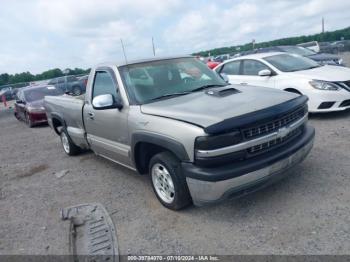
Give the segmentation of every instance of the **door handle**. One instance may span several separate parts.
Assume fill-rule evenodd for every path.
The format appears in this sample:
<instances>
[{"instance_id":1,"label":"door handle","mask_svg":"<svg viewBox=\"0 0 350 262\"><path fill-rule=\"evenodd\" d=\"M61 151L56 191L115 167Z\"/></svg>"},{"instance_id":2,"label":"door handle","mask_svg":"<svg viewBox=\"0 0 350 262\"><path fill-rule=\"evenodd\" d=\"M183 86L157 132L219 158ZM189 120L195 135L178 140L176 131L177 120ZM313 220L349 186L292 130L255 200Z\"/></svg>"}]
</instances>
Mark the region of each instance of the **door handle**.
<instances>
[{"instance_id":1,"label":"door handle","mask_svg":"<svg viewBox=\"0 0 350 262\"><path fill-rule=\"evenodd\" d=\"M240 83L240 85L247 85L249 84L245 82L241 82L243 83Z\"/></svg>"},{"instance_id":2,"label":"door handle","mask_svg":"<svg viewBox=\"0 0 350 262\"><path fill-rule=\"evenodd\" d=\"M95 119L94 118L94 113L90 112L88 112L88 115L91 120Z\"/></svg>"}]
</instances>

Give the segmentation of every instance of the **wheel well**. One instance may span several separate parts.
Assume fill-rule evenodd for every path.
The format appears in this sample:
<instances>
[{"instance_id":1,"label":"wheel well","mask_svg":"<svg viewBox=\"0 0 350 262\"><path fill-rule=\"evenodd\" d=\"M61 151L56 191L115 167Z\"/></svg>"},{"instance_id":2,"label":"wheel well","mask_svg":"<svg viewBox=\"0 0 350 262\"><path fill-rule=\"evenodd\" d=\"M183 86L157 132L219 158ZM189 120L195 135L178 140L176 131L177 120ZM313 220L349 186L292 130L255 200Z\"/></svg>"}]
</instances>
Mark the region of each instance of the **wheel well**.
<instances>
[{"instance_id":1,"label":"wheel well","mask_svg":"<svg viewBox=\"0 0 350 262\"><path fill-rule=\"evenodd\" d=\"M293 88L287 88L283 90L285 91L298 94L302 95L303 94L299 91Z\"/></svg>"},{"instance_id":2,"label":"wheel well","mask_svg":"<svg viewBox=\"0 0 350 262\"><path fill-rule=\"evenodd\" d=\"M56 118L52 118L52 123L54 131L58 134L60 134L60 132L59 128L63 126L63 123L61 122L62 121Z\"/></svg>"},{"instance_id":3,"label":"wheel well","mask_svg":"<svg viewBox=\"0 0 350 262\"><path fill-rule=\"evenodd\" d=\"M161 146L150 143L144 142L140 142L135 145L134 154L134 158L135 164L137 169L140 174L144 174L148 173L149 162L153 156L161 152L167 151L170 152L169 150Z\"/></svg>"}]
</instances>

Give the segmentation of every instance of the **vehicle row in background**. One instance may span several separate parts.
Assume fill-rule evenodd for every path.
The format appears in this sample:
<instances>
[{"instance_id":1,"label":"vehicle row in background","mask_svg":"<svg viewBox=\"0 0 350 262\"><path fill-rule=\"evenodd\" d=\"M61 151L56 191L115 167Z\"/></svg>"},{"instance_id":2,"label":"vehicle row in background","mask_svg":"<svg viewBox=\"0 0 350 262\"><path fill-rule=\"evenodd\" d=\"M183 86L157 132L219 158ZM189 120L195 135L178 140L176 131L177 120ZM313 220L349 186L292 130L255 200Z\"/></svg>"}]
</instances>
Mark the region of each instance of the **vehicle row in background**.
<instances>
[{"instance_id":1,"label":"vehicle row in background","mask_svg":"<svg viewBox=\"0 0 350 262\"><path fill-rule=\"evenodd\" d=\"M292 54L279 52L271 53L266 53L256 54L239 57L234 59L228 60L213 69L220 74L225 74L231 84L237 84L241 86L258 86L274 88L304 95L309 96L309 112L320 112L341 111L350 108L350 68L331 65L321 65L306 57Z\"/></svg>"},{"instance_id":2,"label":"vehicle row in background","mask_svg":"<svg viewBox=\"0 0 350 262\"><path fill-rule=\"evenodd\" d=\"M35 125L43 123L47 123L46 111L43 105L43 101L45 96L57 96L62 95L65 93L59 89L54 86L46 85L42 86L30 86L22 88L17 92L16 97L14 112L15 117L19 120L23 120L29 127L33 127Z\"/></svg>"},{"instance_id":3,"label":"vehicle row in background","mask_svg":"<svg viewBox=\"0 0 350 262\"><path fill-rule=\"evenodd\" d=\"M63 91L65 93L71 94L77 96L78 96L84 93L86 88L87 79L83 78L84 79L79 79L75 76L72 75L68 76L64 76L56 78L51 79L48 83L48 85L51 85L56 87Z\"/></svg>"}]
</instances>

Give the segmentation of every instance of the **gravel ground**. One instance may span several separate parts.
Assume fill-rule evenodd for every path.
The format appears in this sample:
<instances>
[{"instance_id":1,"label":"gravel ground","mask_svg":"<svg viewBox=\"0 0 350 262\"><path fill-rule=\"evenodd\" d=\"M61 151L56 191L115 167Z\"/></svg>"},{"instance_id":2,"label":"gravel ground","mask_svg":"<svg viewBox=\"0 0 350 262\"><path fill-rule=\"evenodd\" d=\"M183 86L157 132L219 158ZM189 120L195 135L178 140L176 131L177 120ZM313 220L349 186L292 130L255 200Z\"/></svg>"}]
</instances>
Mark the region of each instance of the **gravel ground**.
<instances>
[{"instance_id":1,"label":"gravel ground","mask_svg":"<svg viewBox=\"0 0 350 262\"><path fill-rule=\"evenodd\" d=\"M219 205L199 208L192 207L179 212L173 212L162 207L152 192L149 177L140 176L122 167L89 153L74 157L67 157L61 148L59 139L49 127L45 126L30 129L14 118L11 111L0 109L0 254L68 254L68 222L61 221L59 217L60 208L83 203L94 202L101 202L110 213L116 227L121 254L332 254L350 254L350 140L350 112L312 116L310 123L318 129L314 148L308 158L291 172L291 176L277 184L243 198L225 202ZM70 170L65 176L58 178L54 174L63 170Z\"/></svg>"}]
</instances>

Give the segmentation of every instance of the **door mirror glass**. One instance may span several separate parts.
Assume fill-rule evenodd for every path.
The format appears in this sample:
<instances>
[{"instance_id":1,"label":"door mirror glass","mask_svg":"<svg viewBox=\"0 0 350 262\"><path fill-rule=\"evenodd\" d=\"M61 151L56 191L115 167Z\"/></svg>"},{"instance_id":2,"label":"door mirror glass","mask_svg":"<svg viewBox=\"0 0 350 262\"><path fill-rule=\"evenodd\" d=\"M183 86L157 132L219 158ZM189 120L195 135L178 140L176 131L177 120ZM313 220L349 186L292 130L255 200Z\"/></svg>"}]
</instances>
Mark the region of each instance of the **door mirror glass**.
<instances>
[{"instance_id":1,"label":"door mirror glass","mask_svg":"<svg viewBox=\"0 0 350 262\"><path fill-rule=\"evenodd\" d=\"M93 98L92 104L95 109L97 110L108 109L116 108L121 109L122 107L122 105L120 101L115 101L112 95L110 94L102 94L104 95L99 95Z\"/></svg>"},{"instance_id":2,"label":"door mirror glass","mask_svg":"<svg viewBox=\"0 0 350 262\"><path fill-rule=\"evenodd\" d=\"M264 69L258 72L259 76L271 76L272 74L272 72L271 71L267 69Z\"/></svg>"},{"instance_id":3,"label":"door mirror glass","mask_svg":"<svg viewBox=\"0 0 350 262\"><path fill-rule=\"evenodd\" d=\"M227 83L229 83L229 79L227 75L225 73L221 73L220 75L223 80Z\"/></svg>"}]
</instances>

